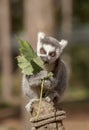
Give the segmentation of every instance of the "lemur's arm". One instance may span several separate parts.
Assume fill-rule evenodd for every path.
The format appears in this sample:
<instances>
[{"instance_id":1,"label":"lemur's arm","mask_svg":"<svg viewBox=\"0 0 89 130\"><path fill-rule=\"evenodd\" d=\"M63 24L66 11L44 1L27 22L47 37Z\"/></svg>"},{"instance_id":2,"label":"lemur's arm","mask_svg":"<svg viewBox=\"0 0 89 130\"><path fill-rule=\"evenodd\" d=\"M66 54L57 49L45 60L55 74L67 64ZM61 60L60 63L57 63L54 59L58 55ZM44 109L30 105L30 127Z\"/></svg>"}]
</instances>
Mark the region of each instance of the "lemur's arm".
<instances>
[{"instance_id":1,"label":"lemur's arm","mask_svg":"<svg viewBox=\"0 0 89 130\"><path fill-rule=\"evenodd\" d=\"M48 78L50 79L45 80L44 87L47 89L51 89L51 90L58 86L59 86L61 92L62 91L63 91L64 88L65 90L64 85L66 88L67 80L67 76L65 64L61 61L60 60L60 65L58 67L56 72L53 77Z\"/></svg>"},{"instance_id":2,"label":"lemur's arm","mask_svg":"<svg viewBox=\"0 0 89 130\"><path fill-rule=\"evenodd\" d=\"M23 94L29 97L30 97L31 100L33 98L36 97L36 93L32 90L35 89L36 87L36 89L41 85L42 81L43 78L47 76L48 72L46 71L42 71L37 74L35 74L31 76L23 75L22 86Z\"/></svg>"},{"instance_id":3,"label":"lemur's arm","mask_svg":"<svg viewBox=\"0 0 89 130\"><path fill-rule=\"evenodd\" d=\"M40 86L42 82L42 78L43 79L48 76L48 71L44 70L43 70L38 73L31 76L26 76L25 74L24 79L24 83L25 85L23 85L23 88L25 86L26 87L27 86L26 83L27 85L28 83L28 88L32 88ZM47 89L54 89L58 83L58 78L56 77L52 77L48 78L47 80L45 80L44 84L44 88Z\"/></svg>"},{"instance_id":4,"label":"lemur's arm","mask_svg":"<svg viewBox=\"0 0 89 130\"><path fill-rule=\"evenodd\" d=\"M45 80L44 84L44 88L49 89L53 89L57 86L58 82L58 79L55 77L50 77L49 79Z\"/></svg>"},{"instance_id":5,"label":"lemur's arm","mask_svg":"<svg viewBox=\"0 0 89 130\"><path fill-rule=\"evenodd\" d=\"M26 76L27 79L29 84L29 87L36 87L41 85L42 79L45 79L43 78L47 77L48 72L45 70L43 70L38 73L31 76Z\"/></svg>"}]
</instances>

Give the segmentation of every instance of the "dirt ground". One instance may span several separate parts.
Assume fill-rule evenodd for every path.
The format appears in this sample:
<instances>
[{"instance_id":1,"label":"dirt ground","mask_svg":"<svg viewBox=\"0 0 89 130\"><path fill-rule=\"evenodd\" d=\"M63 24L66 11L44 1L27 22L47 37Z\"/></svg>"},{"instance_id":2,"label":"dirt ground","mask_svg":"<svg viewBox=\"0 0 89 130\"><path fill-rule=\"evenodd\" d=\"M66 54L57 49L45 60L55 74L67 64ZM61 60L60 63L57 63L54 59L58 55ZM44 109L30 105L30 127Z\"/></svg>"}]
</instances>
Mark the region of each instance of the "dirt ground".
<instances>
[{"instance_id":1,"label":"dirt ground","mask_svg":"<svg viewBox=\"0 0 89 130\"><path fill-rule=\"evenodd\" d=\"M88 101L86 102L79 102L71 104L67 104L67 107L65 104L67 118L64 120L64 125L66 129L67 130L89 130L89 102Z\"/></svg>"},{"instance_id":2,"label":"dirt ground","mask_svg":"<svg viewBox=\"0 0 89 130\"><path fill-rule=\"evenodd\" d=\"M72 116L72 120L71 117L69 120L68 118L64 121L64 125L66 130L89 130L89 114L87 115L85 115L81 113L81 117L80 115L75 117Z\"/></svg>"}]
</instances>

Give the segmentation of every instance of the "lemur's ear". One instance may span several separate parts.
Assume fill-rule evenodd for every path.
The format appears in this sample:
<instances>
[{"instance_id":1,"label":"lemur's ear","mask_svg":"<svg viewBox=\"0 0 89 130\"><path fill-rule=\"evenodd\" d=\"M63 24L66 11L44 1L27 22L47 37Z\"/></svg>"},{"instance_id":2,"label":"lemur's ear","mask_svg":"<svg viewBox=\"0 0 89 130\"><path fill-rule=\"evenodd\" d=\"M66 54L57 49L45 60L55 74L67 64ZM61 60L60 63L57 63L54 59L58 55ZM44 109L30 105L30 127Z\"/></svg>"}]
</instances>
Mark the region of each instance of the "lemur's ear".
<instances>
[{"instance_id":1,"label":"lemur's ear","mask_svg":"<svg viewBox=\"0 0 89 130\"><path fill-rule=\"evenodd\" d=\"M40 56L40 48L42 47L41 38L42 40L45 36L45 33L41 32L39 32L38 35L37 48L37 55Z\"/></svg>"},{"instance_id":2,"label":"lemur's ear","mask_svg":"<svg viewBox=\"0 0 89 130\"><path fill-rule=\"evenodd\" d=\"M66 40L61 40L59 43L60 46L62 50L65 48L68 43L68 41Z\"/></svg>"},{"instance_id":3,"label":"lemur's ear","mask_svg":"<svg viewBox=\"0 0 89 130\"><path fill-rule=\"evenodd\" d=\"M41 32L39 32L38 35L38 39L39 41L45 37L45 33Z\"/></svg>"}]
</instances>

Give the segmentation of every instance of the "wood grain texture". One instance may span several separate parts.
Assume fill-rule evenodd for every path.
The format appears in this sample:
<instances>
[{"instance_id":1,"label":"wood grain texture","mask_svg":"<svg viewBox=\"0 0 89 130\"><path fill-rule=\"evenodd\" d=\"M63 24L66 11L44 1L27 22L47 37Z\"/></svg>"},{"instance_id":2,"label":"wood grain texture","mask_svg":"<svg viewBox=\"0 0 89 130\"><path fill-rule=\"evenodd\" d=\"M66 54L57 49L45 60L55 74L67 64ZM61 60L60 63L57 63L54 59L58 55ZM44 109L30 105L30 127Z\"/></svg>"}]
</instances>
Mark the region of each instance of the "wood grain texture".
<instances>
[{"instance_id":1,"label":"wood grain texture","mask_svg":"<svg viewBox=\"0 0 89 130\"><path fill-rule=\"evenodd\" d=\"M47 103L49 102L46 102L43 98L41 105L41 107L39 117L40 118L36 119L36 116L38 109L39 102L35 102L33 105L33 113L32 111L30 121L32 125L32 129L30 130L64 130L64 127L62 122L64 118L65 119L66 118L66 114L65 111L61 110L56 110L55 106L54 106L53 102Z\"/></svg>"}]
</instances>

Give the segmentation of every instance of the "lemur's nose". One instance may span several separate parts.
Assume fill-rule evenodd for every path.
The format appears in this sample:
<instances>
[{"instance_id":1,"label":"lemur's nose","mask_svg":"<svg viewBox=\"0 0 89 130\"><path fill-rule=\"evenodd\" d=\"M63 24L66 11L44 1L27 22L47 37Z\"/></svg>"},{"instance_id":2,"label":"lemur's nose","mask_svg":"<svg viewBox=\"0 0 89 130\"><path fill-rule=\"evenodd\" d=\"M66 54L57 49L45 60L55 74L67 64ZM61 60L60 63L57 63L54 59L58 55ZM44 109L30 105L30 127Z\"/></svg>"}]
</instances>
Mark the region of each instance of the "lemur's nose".
<instances>
[{"instance_id":1,"label":"lemur's nose","mask_svg":"<svg viewBox=\"0 0 89 130\"><path fill-rule=\"evenodd\" d=\"M50 62L47 60L43 63L48 64Z\"/></svg>"}]
</instances>

